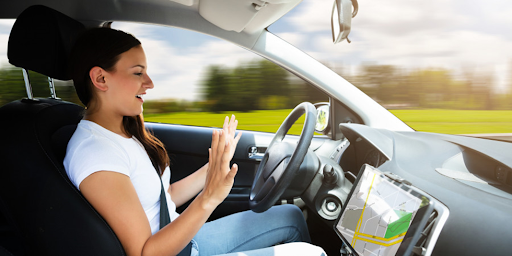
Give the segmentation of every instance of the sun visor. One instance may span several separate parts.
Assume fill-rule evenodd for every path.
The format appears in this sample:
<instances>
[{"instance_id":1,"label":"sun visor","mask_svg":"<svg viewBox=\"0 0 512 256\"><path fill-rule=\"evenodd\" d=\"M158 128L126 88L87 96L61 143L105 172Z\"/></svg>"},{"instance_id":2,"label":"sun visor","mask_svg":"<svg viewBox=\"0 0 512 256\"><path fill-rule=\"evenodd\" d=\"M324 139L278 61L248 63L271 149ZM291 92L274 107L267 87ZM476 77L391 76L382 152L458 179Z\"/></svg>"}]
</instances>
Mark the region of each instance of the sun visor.
<instances>
[{"instance_id":1,"label":"sun visor","mask_svg":"<svg viewBox=\"0 0 512 256\"><path fill-rule=\"evenodd\" d=\"M251 33L262 30L280 18L300 3L303 0L267 0L263 1L257 0L201 0L199 4L199 12L202 17L217 26L225 30L239 32L245 31L243 32Z\"/></svg>"}]
</instances>

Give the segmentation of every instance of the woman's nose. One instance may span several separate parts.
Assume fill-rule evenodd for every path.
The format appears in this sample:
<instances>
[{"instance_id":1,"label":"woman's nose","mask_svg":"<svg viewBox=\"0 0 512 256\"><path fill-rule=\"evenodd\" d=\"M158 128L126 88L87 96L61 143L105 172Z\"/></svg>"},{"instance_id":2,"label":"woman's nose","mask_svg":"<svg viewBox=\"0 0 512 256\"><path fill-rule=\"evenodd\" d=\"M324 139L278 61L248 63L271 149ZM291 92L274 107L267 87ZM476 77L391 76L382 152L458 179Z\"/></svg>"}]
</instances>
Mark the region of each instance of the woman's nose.
<instances>
[{"instance_id":1,"label":"woman's nose","mask_svg":"<svg viewBox=\"0 0 512 256\"><path fill-rule=\"evenodd\" d=\"M154 85L150 77L148 76L150 75L145 74L145 78L144 80L143 87L150 89L154 88Z\"/></svg>"}]
</instances>

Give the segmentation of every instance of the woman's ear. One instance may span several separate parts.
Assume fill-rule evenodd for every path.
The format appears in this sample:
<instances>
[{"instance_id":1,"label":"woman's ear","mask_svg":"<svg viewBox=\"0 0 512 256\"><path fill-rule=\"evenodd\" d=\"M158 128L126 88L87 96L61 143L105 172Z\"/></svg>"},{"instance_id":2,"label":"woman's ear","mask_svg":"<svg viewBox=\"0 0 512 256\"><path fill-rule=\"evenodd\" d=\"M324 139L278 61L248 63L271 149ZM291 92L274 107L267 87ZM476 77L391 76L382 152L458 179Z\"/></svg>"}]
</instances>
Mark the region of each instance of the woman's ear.
<instances>
[{"instance_id":1,"label":"woman's ear","mask_svg":"<svg viewBox=\"0 0 512 256\"><path fill-rule=\"evenodd\" d=\"M96 66L90 70L89 75L94 87L101 91L107 91L108 87L105 81L104 76L106 72L105 70L100 67Z\"/></svg>"}]
</instances>

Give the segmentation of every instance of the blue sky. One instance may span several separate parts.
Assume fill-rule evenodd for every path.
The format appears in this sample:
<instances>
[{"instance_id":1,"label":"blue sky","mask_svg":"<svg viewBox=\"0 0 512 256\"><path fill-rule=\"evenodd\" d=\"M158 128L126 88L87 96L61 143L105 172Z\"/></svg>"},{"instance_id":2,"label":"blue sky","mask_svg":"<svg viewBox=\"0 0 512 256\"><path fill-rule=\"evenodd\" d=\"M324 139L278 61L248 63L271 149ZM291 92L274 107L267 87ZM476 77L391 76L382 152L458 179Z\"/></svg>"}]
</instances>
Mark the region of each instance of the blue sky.
<instances>
[{"instance_id":1,"label":"blue sky","mask_svg":"<svg viewBox=\"0 0 512 256\"><path fill-rule=\"evenodd\" d=\"M454 71L454 75L458 76L464 70L468 70L475 74L493 74L495 90L503 90L512 82L512 33L510 27L512 23L512 1L498 0L483 1L465 0L421 0L359 1L359 14L352 20L351 44L344 42L334 45L331 38L330 17L332 6L332 0L305 0L277 22L269 27L269 31L288 41L320 61L336 66L342 66L347 70L355 74L362 63L398 65L407 69L434 68L446 68ZM148 99L170 98L179 99L197 99L200 95L200 84L204 70L208 65L217 64L233 67L241 63L261 58L233 44L208 36L193 32L171 28L138 24L114 23L113 26L132 33L141 40L148 58L149 72L155 83L155 89L148 93ZM0 65L7 62L6 55L7 38L13 21L0 21Z\"/></svg>"}]
</instances>

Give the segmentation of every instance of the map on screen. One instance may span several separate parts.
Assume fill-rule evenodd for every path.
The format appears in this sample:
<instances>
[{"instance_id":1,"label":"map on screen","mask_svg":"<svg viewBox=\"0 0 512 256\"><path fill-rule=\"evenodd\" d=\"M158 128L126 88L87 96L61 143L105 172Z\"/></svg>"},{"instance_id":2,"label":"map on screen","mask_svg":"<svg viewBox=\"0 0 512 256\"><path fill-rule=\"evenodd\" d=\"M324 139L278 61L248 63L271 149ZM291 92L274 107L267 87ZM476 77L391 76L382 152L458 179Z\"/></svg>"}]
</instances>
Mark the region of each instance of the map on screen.
<instances>
[{"instance_id":1,"label":"map on screen","mask_svg":"<svg viewBox=\"0 0 512 256\"><path fill-rule=\"evenodd\" d=\"M344 210L336 226L337 230L345 239L356 253L360 255L385 256L394 256L398 250L419 208L427 204L429 200L418 193L408 188L403 186L385 176L379 171L370 166L366 166L356 186L347 202Z\"/></svg>"}]
</instances>

